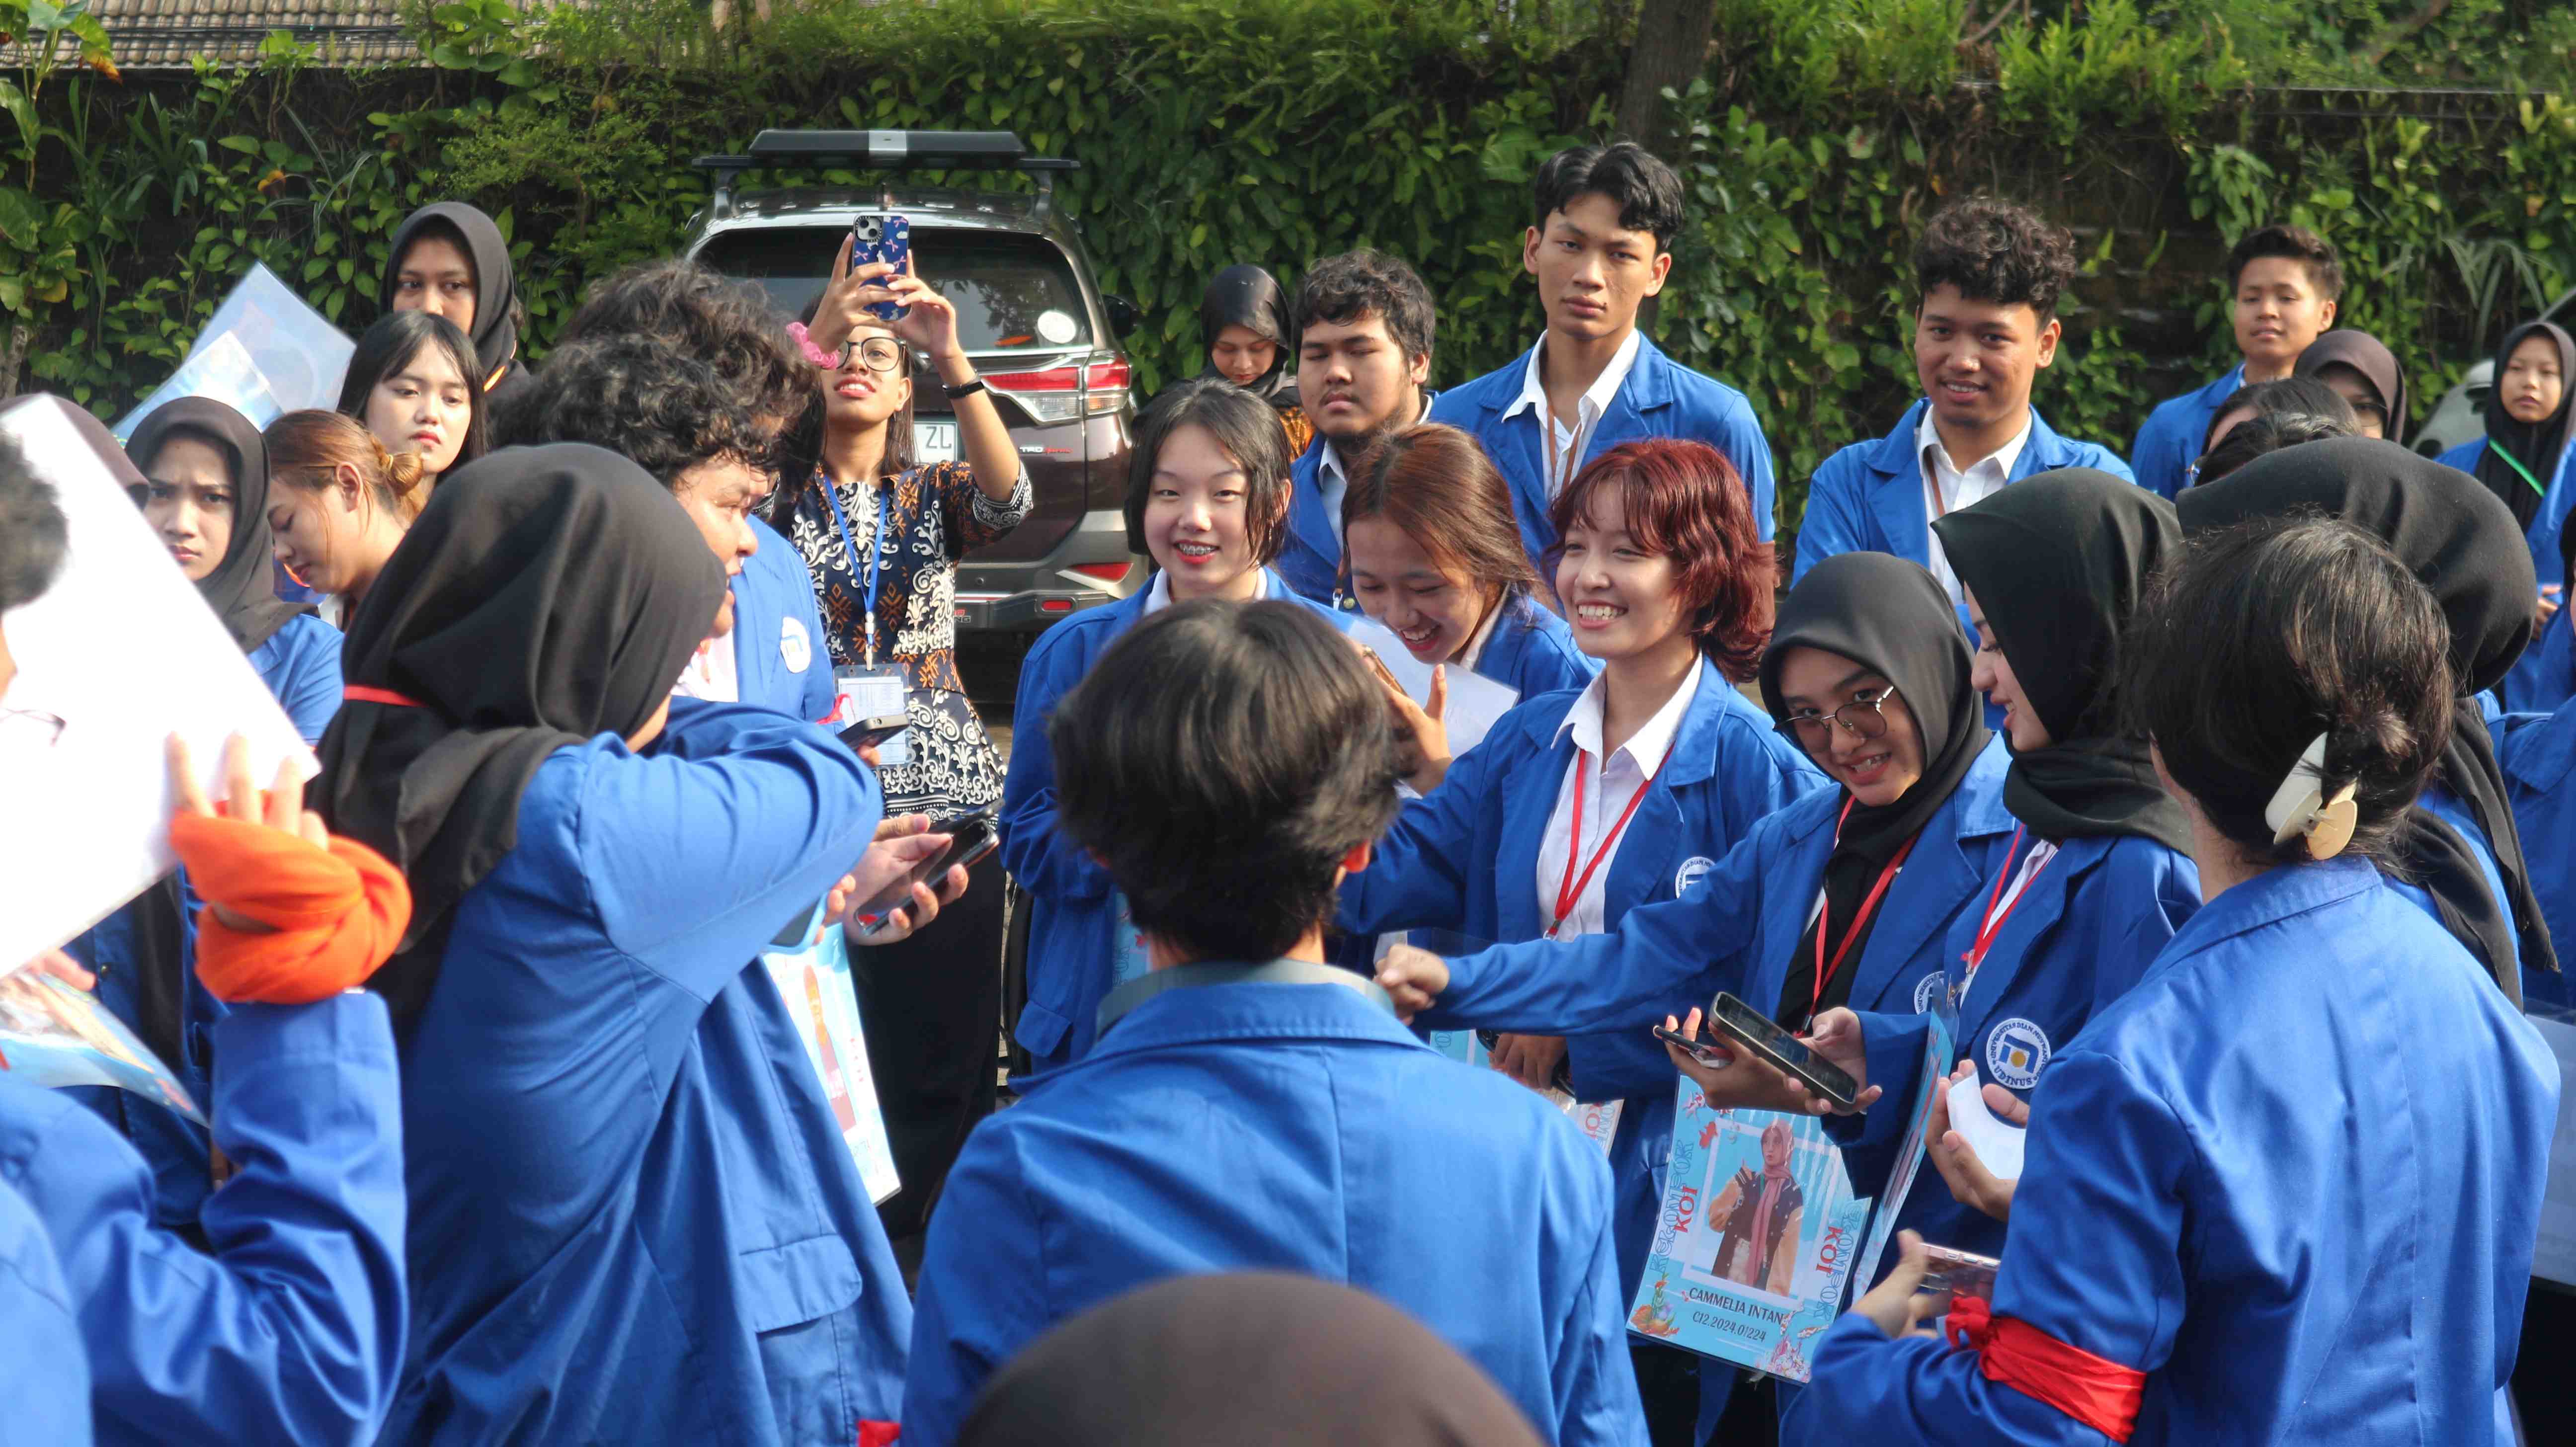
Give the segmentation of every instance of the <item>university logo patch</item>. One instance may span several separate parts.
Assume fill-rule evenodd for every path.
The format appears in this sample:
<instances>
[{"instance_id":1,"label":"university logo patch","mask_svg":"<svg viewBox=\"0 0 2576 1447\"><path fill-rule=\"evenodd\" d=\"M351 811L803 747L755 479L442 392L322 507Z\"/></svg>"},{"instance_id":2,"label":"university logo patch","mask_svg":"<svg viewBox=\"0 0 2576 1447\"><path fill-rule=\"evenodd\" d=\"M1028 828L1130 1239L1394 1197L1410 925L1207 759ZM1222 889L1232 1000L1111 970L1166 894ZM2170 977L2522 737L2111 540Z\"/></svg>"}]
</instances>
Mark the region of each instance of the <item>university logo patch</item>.
<instances>
[{"instance_id":1,"label":"university logo patch","mask_svg":"<svg viewBox=\"0 0 2576 1447\"><path fill-rule=\"evenodd\" d=\"M2051 1054L2051 1045L2045 1032L2033 1021L2017 1017L2001 1023L1988 1037L1986 1060L1988 1074L1997 1083L2015 1090L2027 1090L2034 1087Z\"/></svg>"},{"instance_id":2,"label":"university logo patch","mask_svg":"<svg viewBox=\"0 0 2576 1447\"><path fill-rule=\"evenodd\" d=\"M809 667L812 655L811 642L801 621L794 618L782 619L780 647L783 660L789 672L802 674Z\"/></svg>"},{"instance_id":3,"label":"university logo patch","mask_svg":"<svg viewBox=\"0 0 2576 1447\"><path fill-rule=\"evenodd\" d=\"M1920 981L1913 992L1913 1003L1917 1014L1930 1012L1947 983L1946 974L1937 971L1927 975Z\"/></svg>"},{"instance_id":4,"label":"university logo patch","mask_svg":"<svg viewBox=\"0 0 2576 1447\"><path fill-rule=\"evenodd\" d=\"M1715 867L1715 860L1705 856L1693 856L1683 861L1674 878L1674 890L1677 898L1687 893L1690 887Z\"/></svg>"}]
</instances>

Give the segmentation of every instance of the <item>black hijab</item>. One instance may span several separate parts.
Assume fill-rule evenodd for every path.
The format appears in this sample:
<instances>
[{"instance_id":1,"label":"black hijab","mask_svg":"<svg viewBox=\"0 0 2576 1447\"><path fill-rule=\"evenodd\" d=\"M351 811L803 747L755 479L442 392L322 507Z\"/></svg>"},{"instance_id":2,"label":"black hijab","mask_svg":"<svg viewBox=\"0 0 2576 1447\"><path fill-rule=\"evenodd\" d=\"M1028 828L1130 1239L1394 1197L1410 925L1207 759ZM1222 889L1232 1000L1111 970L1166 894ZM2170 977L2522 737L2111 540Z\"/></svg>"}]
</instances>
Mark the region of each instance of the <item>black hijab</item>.
<instances>
[{"instance_id":1,"label":"black hijab","mask_svg":"<svg viewBox=\"0 0 2576 1447\"><path fill-rule=\"evenodd\" d=\"M2534 321L2517 328L2504 339L2493 364L2493 385L2485 417L2487 446L2478 453L2473 470L2478 480L2505 502L2526 535L2543 502L2543 493L2556 473L2568 438L2571 413L2576 407L2576 338L2553 322ZM2503 407L2500 396L2507 365L2520 343L2533 336L2547 336L2556 348L2563 388L2556 409L2538 424L2520 422Z\"/></svg>"},{"instance_id":2,"label":"black hijab","mask_svg":"<svg viewBox=\"0 0 2576 1447\"><path fill-rule=\"evenodd\" d=\"M462 202L442 202L421 208L403 222L392 239L380 294L380 305L389 311L393 305L399 271L410 243L428 233L461 244L475 272L476 310L470 336L485 375L475 378L479 391L497 384L516 359L518 340L512 315L516 299L515 280L508 247L495 222L478 208Z\"/></svg>"},{"instance_id":3,"label":"black hijab","mask_svg":"<svg viewBox=\"0 0 2576 1447\"><path fill-rule=\"evenodd\" d=\"M1247 388L1282 411L1300 406L1293 363L1288 303L1281 287L1263 267L1242 263L1219 272L1206 286L1199 313L1204 353L1212 354L1218 335L1229 325L1242 325L1275 344L1276 352L1271 369ZM1201 376L1222 377L1210 359Z\"/></svg>"},{"instance_id":4,"label":"black hijab","mask_svg":"<svg viewBox=\"0 0 2576 1447\"><path fill-rule=\"evenodd\" d=\"M2374 336L2355 329L2338 329L2324 333L2299 354L2292 369L2294 377L2316 377L2327 366L2342 365L2359 373L2380 397L2386 416L2386 441L2403 444L2408 423L2409 396L2403 372L2392 352Z\"/></svg>"},{"instance_id":5,"label":"black hijab","mask_svg":"<svg viewBox=\"0 0 2576 1447\"><path fill-rule=\"evenodd\" d=\"M2028 753L2016 750L2003 797L2010 810L2042 839L2135 835L2188 854L2193 840L2187 816L2156 779L2147 743L2122 731L2116 688L2119 643L2151 579L2181 542L2173 505L2134 483L2091 469L2068 469L2033 476L1931 524L1954 570L1973 593L2028 702L2055 742Z\"/></svg>"},{"instance_id":6,"label":"black hijab","mask_svg":"<svg viewBox=\"0 0 2576 1447\"><path fill-rule=\"evenodd\" d=\"M1922 777L1899 798L1883 806L1847 805L1823 882L1828 909L1819 917L1829 929L1822 945L1826 957L1844 956L1820 998L1815 993L1817 922L1811 921L1792 958L1777 1021L1801 1029L1811 1013L1845 1001L1876 912L1852 934L1859 908L1885 867L1948 799L1992 736L1970 678L1971 658L1946 591L1923 566L1885 553L1857 552L1827 557L1794 586L1783 602L1758 676L1764 701L1776 721L1787 717L1779 677L1787 652L1794 647L1815 647L1850 659L1887 679L1910 710L1922 739L1925 762Z\"/></svg>"},{"instance_id":7,"label":"black hijab","mask_svg":"<svg viewBox=\"0 0 2576 1447\"><path fill-rule=\"evenodd\" d=\"M154 410L136 428L126 450L138 469L148 475L159 452L172 434L184 431L202 436L229 455L235 495L231 533L226 551L214 571L195 585L244 653L255 651L296 615L313 610L277 599L272 571L273 536L266 511L269 469L262 433L234 408L207 397L182 397Z\"/></svg>"},{"instance_id":8,"label":"black hijab","mask_svg":"<svg viewBox=\"0 0 2576 1447\"><path fill-rule=\"evenodd\" d=\"M444 479L352 617L343 654L346 684L405 696L414 706L350 699L321 742L322 769L307 794L335 831L372 846L408 876L415 910L403 947L372 981L401 1017L424 1005L434 984L452 909L516 844L516 809L528 780L550 754L603 733L634 734L663 706L688 659L712 627L726 582L695 526L659 484L628 459L588 445L562 444L497 451Z\"/></svg>"},{"instance_id":9,"label":"black hijab","mask_svg":"<svg viewBox=\"0 0 2576 1447\"><path fill-rule=\"evenodd\" d=\"M2536 579L2525 539L2500 500L2469 476L2386 441L2352 438L2310 443L2267 455L2217 483L2188 490L2178 502L2186 533L2215 530L2254 518L2313 511L2344 519L2381 538L2433 593L2447 619L2456 698L2451 735L2435 777L2467 806L2492 850L2506 887L2506 901L2493 899L2473 848L2455 829L2418 804L2402 837L2407 868L2432 893L2442 922L2482 963L2512 1000L2521 1001L2520 982L2510 964L2517 942L2524 965L2553 972L2558 968L2481 709L2473 697L2502 681L2527 644Z\"/></svg>"},{"instance_id":10,"label":"black hijab","mask_svg":"<svg viewBox=\"0 0 2576 1447\"><path fill-rule=\"evenodd\" d=\"M1042 1336L988 1382L956 1438L959 1447L1301 1447L1318 1442L1367 1447L1537 1447L1540 1438L1520 1411L1476 1365L1405 1312L1346 1285L1276 1272L1176 1277L1138 1289L1075 1317Z\"/></svg>"}]
</instances>

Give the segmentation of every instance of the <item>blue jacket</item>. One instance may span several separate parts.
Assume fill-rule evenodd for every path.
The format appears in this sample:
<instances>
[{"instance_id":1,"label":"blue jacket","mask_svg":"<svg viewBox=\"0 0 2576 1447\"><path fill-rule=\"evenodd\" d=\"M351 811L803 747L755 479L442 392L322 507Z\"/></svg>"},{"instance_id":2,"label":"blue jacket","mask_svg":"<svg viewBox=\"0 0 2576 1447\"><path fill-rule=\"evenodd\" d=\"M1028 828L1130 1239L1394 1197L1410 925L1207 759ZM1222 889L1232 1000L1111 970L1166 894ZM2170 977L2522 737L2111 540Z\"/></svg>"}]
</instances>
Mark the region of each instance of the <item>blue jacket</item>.
<instances>
[{"instance_id":1,"label":"blue jacket","mask_svg":"<svg viewBox=\"0 0 2576 1447\"><path fill-rule=\"evenodd\" d=\"M2071 838L2028 885L1991 943L1960 1010L1951 1067L1961 1058L1975 1062L1981 1082L1999 1084L2028 1101L2054 1055L2061 1054L2095 1013L2134 986L2169 939L2200 907L2198 874L2193 860L2147 838ZM1850 1002L1863 1021L1870 1083L1884 1087L1881 1103L1857 1117L1827 1118L1826 1129L1843 1145L1856 1192L1876 1196L1889 1179L1921 1079L1927 1018L1911 993L1884 989L1873 1003ZM1897 1221L1930 1241L1985 1255L2000 1255L2005 1245L2005 1225L1954 1199L1935 1170L1920 1169ZM1963 974L1996 884L2019 860L2001 854L1974 899L1950 922L1940 961L1953 979ZM1786 957L1754 960L1752 1000L1762 1007L1777 999L1786 977ZM1881 1275L1896 1263L1892 1252L1881 1264Z\"/></svg>"},{"instance_id":2,"label":"blue jacket","mask_svg":"<svg viewBox=\"0 0 2576 1447\"><path fill-rule=\"evenodd\" d=\"M1505 944L1541 940L1548 922L1535 880L1539 851L1576 746L1557 732L1581 694L1571 689L1530 700L1506 715L1479 746L1458 758L1439 788L1409 804L1379 844L1371 865L1344 881L1339 924L1356 933L1435 927ZM1825 786L1824 775L1712 666L1702 662L1698 686L1668 755L1627 827L1604 881L1605 924L1614 931L1634 907L1674 899L1774 810ZM1644 1267L1662 1194L1678 1074L1652 1034L1632 1020L1604 1033L1578 1034L1566 1051L1575 1093L1581 1101L1625 1101L1611 1151L1621 1281L1633 1285Z\"/></svg>"},{"instance_id":3,"label":"blue jacket","mask_svg":"<svg viewBox=\"0 0 2576 1447\"><path fill-rule=\"evenodd\" d=\"M1676 899L1633 907L1613 932L1562 941L1508 943L1450 962L1451 982L1434 1007L1416 1018L1416 1026L1568 1034L1645 1029L1651 1021L1706 1005L1715 990L1730 990L1766 1012L1778 1002L1745 994L1756 962L1785 962L1802 934L1822 880L1844 794L1821 789L1799 797L1765 818ZM1975 910L2014 825L2000 798L2008 757L1999 737L1988 744L1950 798L1925 822L1913 853L1890 887L1854 968L1853 1003L1912 998L1945 966L1947 933L1960 912Z\"/></svg>"},{"instance_id":4,"label":"blue jacket","mask_svg":"<svg viewBox=\"0 0 2576 1447\"><path fill-rule=\"evenodd\" d=\"M98 1442L241 1441L371 1443L397 1382L405 1335L403 1158L392 1033L382 1000L354 992L306 1006L237 1005L213 1030L227 1062L209 1109L217 1139L241 1172L207 1200L201 1218L211 1258L152 1223L153 1179L144 1161L90 1110L58 1093L0 1078L0 1182L22 1194L52 1239L88 1358Z\"/></svg>"},{"instance_id":5,"label":"blue jacket","mask_svg":"<svg viewBox=\"0 0 2576 1447\"><path fill-rule=\"evenodd\" d=\"M1601 662L1581 652L1566 621L1528 595L1513 600L1496 624L1473 668L1477 674L1513 688L1523 702L1564 689L1580 689L1601 671Z\"/></svg>"},{"instance_id":6,"label":"blue jacket","mask_svg":"<svg viewBox=\"0 0 2576 1447\"><path fill-rule=\"evenodd\" d=\"M1117 910L1110 875L1056 828L1055 772L1046 724L1057 702L1079 682L1099 656L1142 617L1150 590L1142 589L1114 605L1079 612L1043 632L1022 663L1014 717L1015 733L1000 809L1001 858L1032 909L1026 971L1028 998L1012 1031L1038 1072L1079 1059L1092 1047L1097 1007L1113 986ZM1268 573L1266 598L1297 598L1344 630L1352 617L1290 592L1277 573Z\"/></svg>"},{"instance_id":7,"label":"blue jacket","mask_svg":"<svg viewBox=\"0 0 2576 1447\"><path fill-rule=\"evenodd\" d=\"M149 919L148 912L164 908L165 894L157 888L137 897L65 947L98 977L98 1000L130 1027L141 1027L140 968L146 930L175 928L180 949L181 1033L178 1052L165 1063L201 1107L210 1097L214 1056L209 1033L228 1008L204 989L194 972L197 898L181 876L181 918L174 923ZM155 1220L166 1226L193 1225L210 1190L210 1138L205 1128L126 1091L108 1087L79 1087L73 1093L122 1132L151 1167L156 1181ZM342 701L341 632L313 614L299 614L247 656L306 743L317 744Z\"/></svg>"},{"instance_id":8,"label":"blue jacket","mask_svg":"<svg viewBox=\"0 0 2576 1447\"><path fill-rule=\"evenodd\" d=\"M411 1355L387 1442L771 1443L847 1447L862 1421L894 1421L911 1319L902 1280L793 1021L756 954L793 918L801 919L868 845L882 807L874 774L826 732L755 707L675 700L668 730L639 756L612 734L559 750L537 769L519 803L516 846L457 905L438 983L402 1043L415 1312Z\"/></svg>"},{"instance_id":9,"label":"blue jacket","mask_svg":"<svg viewBox=\"0 0 2576 1447\"><path fill-rule=\"evenodd\" d=\"M12 1442L82 1444L93 1441L89 1368L75 1309L50 1240L39 1218L14 1186L0 1180L0 1401L7 1401Z\"/></svg>"},{"instance_id":10,"label":"blue jacket","mask_svg":"<svg viewBox=\"0 0 2576 1447\"><path fill-rule=\"evenodd\" d=\"M1589 1141L1545 1100L1496 1074L1466 1069L1421 1045L1381 1006L1336 985L1234 984L1172 990L1139 1003L1092 1051L977 1127L951 1172L926 1245L905 1410L904 1447L947 1447L984 1381L1050 1326L1145 1283L1183 1273L1281 1269L1351 1283L1412 1313L1484 1370L1548 1441L1565 1447L1646 1442L1623 1326L1625 1293L1615 1273L1608 1174Z\"/></svg>"},{"instance_id":11,"label":"blue jacket","mask_svg":"<svg viewBox=\"0 0 2576 1447\"><path fill-rule=\"evenodd\" d=\"M2515 1355L2560 1090L2550 1050L2442 928L2391 893L2366 861L2279 867L2221 893L2180 929L2137 987L2101 1011L2048 1069L2049 1089L2038 1093L1993 1310L2146 1376L2132 1446L2302 1442L2372 1445L2485 1442ZM1923 1337L1889 1342L1868 1319L1852 1313L1820 1337L1807 1398L1786 1443L2098 1444L2104 1438L2036 1398L1987 1380L1975 1355ZM2428 1040L2444 1041L2440 1070L2391 1070Z\"/></svg>"},{"instance_id":12,"label":"blue jacket","mask_svg":"<svg viewBox=\"0 0 2576 1447\"><path fill-rule=\"evenodd\" d=\"M2567 862L2576 858L2576 786L2571 786L2571 765L2576 765L2576 701L2570 701L2551 714L2511 715L2495 732L2496 751L2527 859L2534 862L2531 884L2552 938L2576 954L2576 872ZM2576 991L2565 972L2550 974L2526 968L2522 976L2526 1003L2576 1007Z\"/></svg>"},{"instance_id":13,"label":"blue jacket","mask_svg":"<svg viewBox=\"0 0 2576 1447\"><path fill-rule=\"evenodd\" d=\"M729 584L735 600L735 652L739 701L812 722L828 719L835 707L836 686L811 577L796 546L756 517L749 522L758 546Z\"/></svg>"},{"instance_id":14,"label":"blue jacket","mask_svg":"<svg viewBox=\"0 0 2576 1447\"><path fill-rule=\"evenodd\" d=\"M1331 516L1320 490L1320 467L1328 440L1318 431L1303 452L1292 461L1290 506L1287 535L1271 570L1297 595L1335 610L1352 606L1343 570L1344 564L1337 520ZM1424 420L1436 420L1430 410L1439 392L1424 389Z\"/></svg>"},{"instance_id":15,"label":"blue jacket","mask_svg":"<svg viewBox=\"0 0 2576 1447\"><path fill-rule=\"evenodd\" d=\"M1764 433L1746 397L1736 389L1677 363L1643 335L1631 369L1587 441L1582 460L1586 465L1615 445L1647 438L1669 437L1701 441L1724 453L1745 481L1760 537L1769 541L1775 532L1775 482L1772 458ZM1554 580L1544 555L1558 540L1549 519L1547 418L1537 409L1507 419L1505 414L1520 398L1528 369L1526 351L1496 370L1442 394L1426 419L1459 428L1474 436L1509 484L1524 546L1543 580Z\"/></svg>"},{"instance_id":16,"label":"blue jacket","mask_svg":"<svg viewBox=\"0 0 2576 1447\"><path fill-rule=\"evenodd\" d=\"M2211 425L2224 402L2244 386L2244 368L2241 363L2221 377L2197 389L2168 399L2154 408L2135 439L2129 461L2137 483L2170 500L2184 488L2190 467L2200 458Z\"/></svg>"},{"instance_id":17,"label":"blue jacket","mask_svg":"<svg viewBox=\"0 0 2576 1447\"><path fill-rule=\"evenodd\" d=\"M2495 691L2504 710L2513 713L2546 713L2567 701L2576 685L2569 677L2566 623L2554 616L2551 625L2520 658ZM2540 588L2566 583L2560 538L2571 506L2576 503L2576 478L2570 475L2571 465L2576 465L2576 448L2564 449L2525 535ZM2440 455L2437 462L2474 475L2481 455L2488 449L2488 438L2483 434ZM2554 634L2557 647L2547 646Z\"/></svg>"},{"instance_id":18,"label":"blue jacket","mask_svg":"<svg viewBox=\"0 0 2576 1447\"><path fill-rule=\"evenodd\" d=\"M1918 400L1884 439L1847 445L1828 458L1814 473L1799 534L1792 584L1819 560L1844 552L1869 551L1889 553L1929 566L1929 524L1921 460L1914 441L1929 401ZM2040 472L2075 467L2095 468L2126 479L2132 476L2126 463L2098 444L2071 441L2056 434L2033 408L2030 434L2007 479L2014 483ZM1974 629L1963 607L1959 612L1963 632L1973 639Z\"/></svg>"},{"instance_id":19,"label":"blue jacket","mask_svg":"<svg viewBox=\"0 0 2576 1447\"><path fill-rule=\"evenodd\" d=\"M2500 866L2491 843L2464 802L2440 782L2426 783L2418 797L2418 805L2451 826L2465 841L2478 864L2489 893L2510 920L2511 914ZM2421 884L2401 879L2390 879L2389 888L2438 921L2440 912L2431 892ZM2526 970L2521 972L2527 999L2534 983L2541 985L2540 1000L2555 1000L2564 988L2561 976ZM2509 935L2507 945L2515 952L2510 964L2519 969L2519 938ZM2526 847L2527 859L2546 861L2550 856L2530 852ZM2535 872L2536 876L2550 872L2545 862ZM2501 734L2492 719L2489 728Z\"/></svg>"}]
</instances>

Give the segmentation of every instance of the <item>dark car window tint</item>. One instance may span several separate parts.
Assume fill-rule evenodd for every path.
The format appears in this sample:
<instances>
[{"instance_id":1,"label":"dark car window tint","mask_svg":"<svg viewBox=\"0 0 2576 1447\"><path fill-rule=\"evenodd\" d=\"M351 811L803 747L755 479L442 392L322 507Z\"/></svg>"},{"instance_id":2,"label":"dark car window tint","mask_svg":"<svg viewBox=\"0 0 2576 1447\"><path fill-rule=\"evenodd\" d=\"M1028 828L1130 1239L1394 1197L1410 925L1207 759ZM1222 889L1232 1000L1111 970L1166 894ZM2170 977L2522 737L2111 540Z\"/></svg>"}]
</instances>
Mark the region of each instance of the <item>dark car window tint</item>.
<instances>
[{"instance_id":1,"label":"dark car window tint","mask_svg":"<svg viewBox=\"0 0 2576 1447\"><path fill-rule=\"evenodd\" d=\"M1090 323L1071 262L1043 236L944 229L916 224L913 233L920 273L958 308L960 342L970 351L1087 347L1092 344ZM721 273L756 280L785 314L797 315L823 290L834 245L848 236L847 227L744 228L711 236L696 258Z\"/></svg>"}]
</instances>

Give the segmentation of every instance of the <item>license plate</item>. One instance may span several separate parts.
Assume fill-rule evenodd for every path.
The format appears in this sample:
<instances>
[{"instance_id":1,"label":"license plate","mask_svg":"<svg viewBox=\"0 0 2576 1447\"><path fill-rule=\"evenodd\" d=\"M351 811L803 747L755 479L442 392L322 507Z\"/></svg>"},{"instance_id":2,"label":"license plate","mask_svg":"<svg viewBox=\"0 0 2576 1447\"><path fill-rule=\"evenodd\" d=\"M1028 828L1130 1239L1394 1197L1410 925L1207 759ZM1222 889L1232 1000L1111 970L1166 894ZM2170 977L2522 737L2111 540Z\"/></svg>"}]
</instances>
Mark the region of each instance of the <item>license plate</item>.
<instances>
[{"instance_id":1,"label":"license plate","mask_svg":"<svg viewBox=\"0 0 2576 1447\"><path fill-rule=\"evenodd\" d=\"M958 455L957 431L954 422L915 421L914 426L914 452L916 463L921 464L954 461Z\"/></svg>"}]
</instances>

